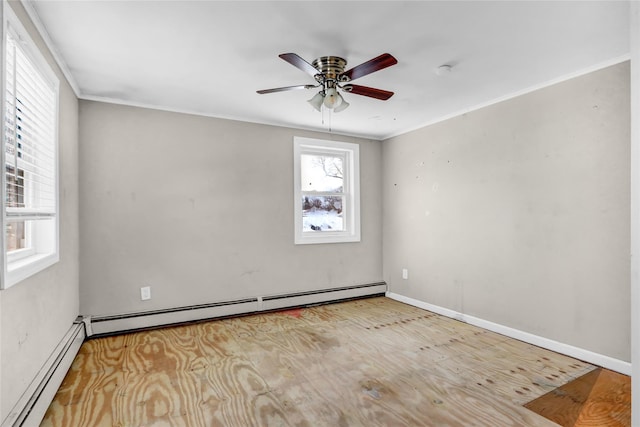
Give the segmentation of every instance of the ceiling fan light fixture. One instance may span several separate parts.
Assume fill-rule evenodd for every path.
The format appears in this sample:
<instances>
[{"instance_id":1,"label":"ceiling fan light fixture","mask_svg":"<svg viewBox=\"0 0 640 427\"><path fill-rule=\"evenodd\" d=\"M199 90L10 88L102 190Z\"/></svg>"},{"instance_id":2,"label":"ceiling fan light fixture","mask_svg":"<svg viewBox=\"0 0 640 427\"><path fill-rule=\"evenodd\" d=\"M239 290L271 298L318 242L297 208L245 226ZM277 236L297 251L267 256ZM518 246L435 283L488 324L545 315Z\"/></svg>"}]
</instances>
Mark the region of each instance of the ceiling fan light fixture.
<instances>
[{"instance_id":1,"label":"ceiling fan light fixture","mask_svg":"<svg viewBox=\"0 0 640 427\"><path fill-rule=\"evenodd\" d=\"M341 99L341 100L340 104L336 107L334 108L334 112L338 113L344 110L349 107L350 104L343 98L338 93L338 95Z\"/></svg>"},{"instance_id":2,"label":"ceiling fan light fixture","mask_svg":"<svg viewBox=\"0 0 640 427\"><path fill-rule=\"evenodd\" d=\"M313 97L307 101L313 108L320 112L324 99L323 91L320 91Z\"/></svg>"},{"instance_id":3,"label":"ceiling fan light fixture","mask_svg":"<svg viewBox=\"0 0 640 427\"><path fill-rule=\"evenodd\" d=\"M324 106L330 109L333 109L337 107L341 104L342 100L342 97L340 96L335 88L331 87L332 88L327 89L324 99Z\"/></svg>"},{"instance_id":4,"label":"ceiling fan light fixture","mask_svg":"<svg viewBox=\"0 0 640 427\"><path fill-rule=\"evenodd\" d=\"M387 52L345 71L347 63L345 59L334 56L326 56L318 58L311 63L294 53L282 53L279 57L299 69L313 77L317 84L298 85L261 90L256 91L259 95L301 89L310 89L320 87L320 91L307 101L316 111L322 112L324 108L340 112L348 108L350 104L344 100L338 90L385 101L395 94L389 91L358 85L354 85L349 82L397 64L397 59Z\"/></svg>"}]
</instances>

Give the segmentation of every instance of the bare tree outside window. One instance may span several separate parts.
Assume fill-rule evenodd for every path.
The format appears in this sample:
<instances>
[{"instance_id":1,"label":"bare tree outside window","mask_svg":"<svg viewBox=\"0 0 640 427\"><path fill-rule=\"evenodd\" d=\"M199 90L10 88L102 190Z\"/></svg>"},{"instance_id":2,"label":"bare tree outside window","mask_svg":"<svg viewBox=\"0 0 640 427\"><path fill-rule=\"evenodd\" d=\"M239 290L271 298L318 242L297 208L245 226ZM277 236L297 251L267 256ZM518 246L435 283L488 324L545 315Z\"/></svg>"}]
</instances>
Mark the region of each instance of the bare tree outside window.
<instances>
[{"instance_id":1,"label":"bare tree outside window","mask_svg":"<svg viewBox=\"0 0 640 427\"><path fill-rule=\"evenodd\" d=\"M302 209L303 217L303 231L340 231L344 229L343 213L344 199L344 158L337 156L316 155L306 154L302 156L301 170L303 187Z\"/></svg>"},{"instance_id":2,"label":"bare tree outside window","mask_svg":"<svg viewBox=\"0 0 640 427\"><path fill-rule=\"evenodd\" d=\"M342 158L337 157L321 156L313 156L313 163L322 169L326 177L331 178L343 179L343 163Z\"/></svg>"}]
</instances>

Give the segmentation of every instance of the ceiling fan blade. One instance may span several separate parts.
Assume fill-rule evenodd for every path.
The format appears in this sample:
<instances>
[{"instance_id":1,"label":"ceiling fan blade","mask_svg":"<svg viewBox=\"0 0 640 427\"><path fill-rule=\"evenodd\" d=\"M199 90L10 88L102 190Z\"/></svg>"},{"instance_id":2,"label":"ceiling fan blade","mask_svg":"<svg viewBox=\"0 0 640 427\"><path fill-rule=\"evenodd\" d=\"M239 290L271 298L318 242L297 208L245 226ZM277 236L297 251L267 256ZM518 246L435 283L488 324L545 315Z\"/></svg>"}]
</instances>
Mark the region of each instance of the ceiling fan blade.
<instances>
[{"instance_id":1,"label":"ceiling fan blade","mask_svg":"<svg viewBox=\"0 0 640 427\"><path fill-rule=\"evenodd\" d=\"M392 92L380 89L374 88L358 85L345 85L344 90L351 93L365 96L375 98L381 100L387 100L395 94Z\"/></svg>"},{"instance_id":2,"label":"ceiling fan blade","mask_svg":"<svg viewBox=\"0 0 640 427\"><path fill-rule=\"evenodd\" d=\"M397 59L388 53L385 53L381 55L346 71L340 75L340 78L347 78L342 81L348 81L356 79L391 66L397 64Z\"/></svg>"},{"instance_id":3,"label":"ceiling fan blade","mask_svg":"<svg viewBox=\"0 0 640 427\"><path fill-rule=\"evenodd\" d=\"M305 72L313 77L321 72L318 70L298 55L294 53L285 53L278 56L286 61Z\"/></svg>"},{"instance_id":4,"label":"ceiling fan blade","mask_svg":"<svg viewBox=\"0 0 640 427\"><path fill-rule=\"evenodd\" d=\"M258 90L257 93L260 94L266 94L278 92L294 90L303 89L310 89L316 87L315 85L299 85L295 86L292 86L276 88L262 90Z\"/></svg>"}]
</instances>

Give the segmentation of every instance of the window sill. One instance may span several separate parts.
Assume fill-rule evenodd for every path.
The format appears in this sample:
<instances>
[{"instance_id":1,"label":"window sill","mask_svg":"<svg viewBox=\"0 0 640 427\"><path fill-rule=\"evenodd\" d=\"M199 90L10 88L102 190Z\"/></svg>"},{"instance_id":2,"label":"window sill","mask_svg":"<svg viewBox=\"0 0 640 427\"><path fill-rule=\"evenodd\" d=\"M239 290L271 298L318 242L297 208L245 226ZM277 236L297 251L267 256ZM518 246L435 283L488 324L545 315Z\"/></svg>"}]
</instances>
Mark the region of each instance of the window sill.
<instances>
[{"instance_id":1,"label":"window sill","mask_svg":"<svg viewBox=\"0 0 640 427\"><path fill-rule=\"evenodd\" d=\"M43 254L36 254L19 259L12 262L8 263L3 285L3 289L6 289L58 262L59 261L59 257L57 253L47 253Z\"/></svg>"},{"instance_id":2,"label":"window sill","mask_svg":"<svg viewBox=\"0 0 640 427\"><path fill-rule=\"evenodd\" d=\"M342 243L347 243L360 242L360 237L359 233L354 234L340 233L319 232L315 233L311 232L296 236L295 243L296 245L305 244L319 244Z\"/></svg>"}]
</instances>

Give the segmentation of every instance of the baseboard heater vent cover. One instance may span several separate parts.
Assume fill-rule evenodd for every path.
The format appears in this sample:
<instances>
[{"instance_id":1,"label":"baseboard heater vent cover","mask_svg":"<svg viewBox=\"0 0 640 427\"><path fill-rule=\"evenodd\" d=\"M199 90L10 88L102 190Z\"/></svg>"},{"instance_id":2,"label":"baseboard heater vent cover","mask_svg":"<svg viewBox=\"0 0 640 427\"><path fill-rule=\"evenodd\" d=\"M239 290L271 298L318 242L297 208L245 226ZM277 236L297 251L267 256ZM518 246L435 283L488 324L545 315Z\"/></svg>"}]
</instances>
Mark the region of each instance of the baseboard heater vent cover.
<instances>
[{"instance_id":1,"label":"baseboard heater vent cover","mask_svg":"<svg viewBox=\"0 0 640 427\"><path fill-rule=\"evenodd\" d=\"M87 329L89 336L94 335L100 336L163 326L224 317L247 314L263 311L305 306L336 301L379 295L384 295L387 289L386 282L377 283L304 292L263 296L239 300L148 311L106 316L90 316L90 324Z\"/></svg>"},{"instance_id":2,"label":"baseboard heater vent cover","mask_svg":"<svg viewBox=\"0 0 640 427\"><path fill-rule=\"evenodd\" d=\"M78 318L65 335L52 354L42 367L25 392L3 422L1 427L22 427L39 426L51 402L85 339L85 330L82 318Z\"/></svg>"},{"instance_id":3,"label":"baseboard heater vent cover","mask_svg":"<svg viewBox=\"0 0 640 427\"><path fill-rule=\"evenodd\" d=\"M107 335L117 333L190 322L212 318L222 317L245 313L256 312L258 299L254 298L240 300L188 306L108 316L91 316L91 335Z\"/></svg>"},{"instance_id":4,"label":"baseboard heater vent cover","mask_svg":"<svg viewBox=\"0 0 640 427\"><path fill-rule=\"evenodd\" d=\"M388 287L385 282L371 284L322 290L281 295L275 295L262 297L262 310L273 310L291 307L304 306L363 297L380 295L384 296Z\"/></svg>"}]
</instances>

